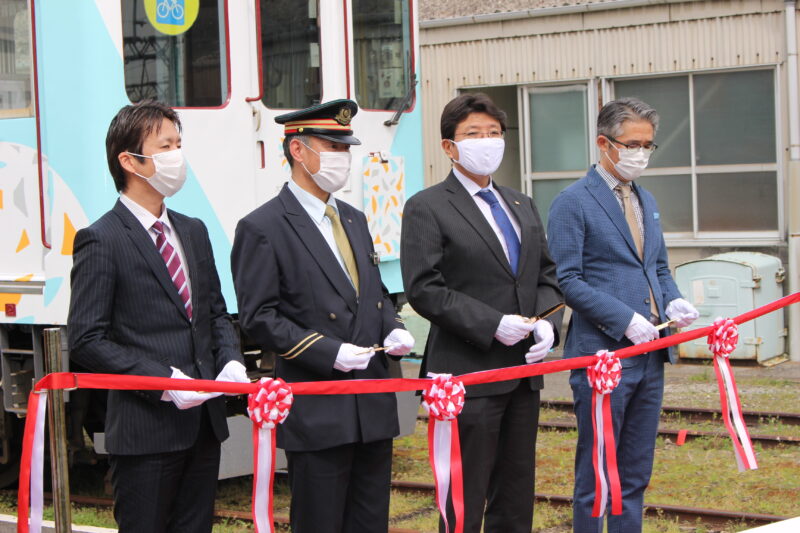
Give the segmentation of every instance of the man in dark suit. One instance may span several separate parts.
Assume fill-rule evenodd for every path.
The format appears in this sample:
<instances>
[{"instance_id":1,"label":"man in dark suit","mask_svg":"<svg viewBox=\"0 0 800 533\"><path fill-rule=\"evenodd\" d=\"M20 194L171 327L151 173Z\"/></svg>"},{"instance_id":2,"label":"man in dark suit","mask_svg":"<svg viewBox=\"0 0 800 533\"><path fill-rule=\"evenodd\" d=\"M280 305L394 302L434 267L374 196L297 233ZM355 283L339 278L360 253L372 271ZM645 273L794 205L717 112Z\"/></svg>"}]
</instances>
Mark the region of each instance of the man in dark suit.
<instances>
[{"instance_id":1,"label":"man in dark suit","mask_svg":"<svg viewBox=\"0 0 800 533\"><path fill-rule=\"evenodd\" d=\"M565 344L565 357L591 355L602 349L613 350L654 340L661 334L655 327L669 317L677 327L686 327L699 316L691 304L682 298L670 273L657 204L652 194L633 182L646 167L650 156L655 149L654 139L659 117L653 108L637 99L627 98L608 102L599 113L597 144L602 158L581 180L562 191L551 206L548 225L548 240L566 302L573 310ZM622 381L611 395L611 401L623 500L623 515L608 517L608 532L631 533L641 530L644 491L649 483L662 398L665 360L674 361L674 352L661 350L622 360ZM599 533L603 531L603 518L591 517L595 493L592 451L593 446L591 391L585 369L573 370L570 378L578 424L573 512L573 531Z\"/></svg>"},{"instance_id":2,"label":"man in dark suit","mask_svg":"<svg viewBox=\"0 0 800 533\"><path fill-rule=\"evenodd\" d=\"M177 192L185 180L186 168L180 146L180 124L177 114L167 106L151 100L122 108L112 121L106 139L108 163L120 198L109 213L76 234L68 326L71 358L91 372L248 382L237 338L222 296L206 226L199 220L165 209L164 198ZM115 503L114 514L121 532L211 532L221 442L228 437L224 399L217 394L177 391L109 391L106 425L106 447L109 452Z\"/></svg>"},{"instance_id":3,"label":"man in dark suit","mask_svg":"<svg viewBox=\"0 0 800 533\"><path fill-rule=\"evenodd\" d=\"M383 286L364 214L332 195L345 184L350 174L350 146L361 142L352 135L350 121L359 109L351 100L335 100L275 118L285 128L284 150L291 167L291 178L278 195L242 219L237 226L232 255L232 269L243 329L264 349L277 353L275 375L289 382L389 378L387 355L401 356L410 352L415 341L402 325ZM278 428L278 445L286 450L291 491L291 527L295 533L387 532L391 473L392 438L399 432L394 393L320 396L296 396L288 419ZM385 352L372 349L383 344Z\"/></svg>"},{"instance_id":4,"label":"man in dark suit","mask_svg":"<svg viewBox=\"0 0 800 533\"><path fill-rule=\"evenodd\" d=\"M549 256L540 217L531 199L515 190L494 184L491 177L502 161L506 115L484 94L463 94L446 105L441 116L442 147L454 165L446 180L414 195L405 205L401 241L401 263L406 296L414 309L431 322L421 375L427 372L460 374L542 361L554 343L561 314L547 320L528 320L560 302L561 296L555 277L555 267ZM485 533L531 532L533 513L535 449L542 377L468 386L465 407L458 418L463 460L465 512L465 533L479 533L485 513Z\"/></svg>"}]
</instances>

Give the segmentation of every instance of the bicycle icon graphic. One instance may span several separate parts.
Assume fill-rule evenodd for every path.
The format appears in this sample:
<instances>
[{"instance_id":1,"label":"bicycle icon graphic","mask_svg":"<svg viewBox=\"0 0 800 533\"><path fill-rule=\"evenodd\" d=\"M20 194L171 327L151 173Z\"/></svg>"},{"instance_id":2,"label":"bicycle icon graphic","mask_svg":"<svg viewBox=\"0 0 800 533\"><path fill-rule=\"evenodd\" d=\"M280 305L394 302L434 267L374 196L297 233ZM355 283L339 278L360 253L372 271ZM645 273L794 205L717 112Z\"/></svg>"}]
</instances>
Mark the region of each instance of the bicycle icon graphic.
<instances>
[{"instance_id":1,"label":"bicycle icon graphic","mask_svg":"<svg viewBox=\"0 0 800 533\"><path fill-rule=\"evenodd\" d=\"M185 0L158 0L156 8L156 23L175 25L183 25L185 22Z\"/></svg>"}]
</instances>

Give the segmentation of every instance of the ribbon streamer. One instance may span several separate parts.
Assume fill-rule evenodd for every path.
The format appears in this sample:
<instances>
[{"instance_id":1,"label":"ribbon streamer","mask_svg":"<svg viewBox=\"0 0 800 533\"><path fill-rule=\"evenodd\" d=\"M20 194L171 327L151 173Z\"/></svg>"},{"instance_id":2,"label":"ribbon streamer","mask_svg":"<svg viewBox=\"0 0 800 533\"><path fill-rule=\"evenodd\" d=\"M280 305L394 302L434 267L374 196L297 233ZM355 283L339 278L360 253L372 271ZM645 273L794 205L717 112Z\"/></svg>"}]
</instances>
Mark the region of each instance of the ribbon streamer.
<instances>
[{"instance_id":1,"label":"ribbon streamer","mask_svg":"<svg viewBox=\"0 0 800 533\"><path fill-rule=\"evenodd\" d=\"M238 383L196 379L190 380L144 376L109 374L85 374L63 372L46 375L36 383L29 397L20 469L18 500L18 533L28 533L33 525L41 523L41 508L37 502L42 501L42 488L45 406L46 391L58 389L156 390L184 390L244 394L256 393L260 385L255 383ZM347 380L291 383L291 392L295 395L362 394L424 390L430 387L431 379L395 379ZM518 379L593 366L598 358L592 355L464 374L457 378L461 386ZM621 359L669 347L710 335L715 328L709 326L676 334L649 342L617 350L614 355ZM732 322L741 324L800 301L800 291L735 317ZM451 458L454 449L460 450L457 427L451 433ZM452 477L461 476L460 452L458 464L451 464ZM731 392L741 413L735 382L731 379ZM269 463L274 462L274 445L270 445ZM727 375L733 376L729 363L720 372L727 370ZM264 456L256 473L268 461ZM453 490L455 500L457 487L454 481ZM741 439L737 437L733 444L741 443ZM727 393L722 403L729 402ZM737 423L737 427L745 427L743 422ZM40 437L35 438L38 427ZM604 423L603 434L608 430ZM460 482L458 490L464 491ZM31 511L37 516L29 516ZM463 505L463 492L460 496Z\"/></svg>"},{"instance_id":2,"label":"ribbon streamer","mask_svg":"<svg viewBox=\"0 0 800 533\"><path fill-rule=\"evenodd\" d=\"M593 465L595 476L595 498L592 514L593 518L605 515L610 488L613 515L620 515L622 511L621 485L618 471L613 423L610 401L610 395L621 381L621 364L613 351L601 350L595 355L596 363L587 368L587 377L590 385L594 390L592 398L593 454Z\"/></svg>"},{"instance_id":3,"label":"ribbon streamer","mask_svg":"<svg viewBox=\"0 0 800 533\"><path fill-rule=\"evenodd\" d=\"M259 382L257 391L248 395L248 414L253 423L254 467L254 475L252 499L252 513L256 533L273 533L273 486L275 466L276 438L275 429L277 424L283 423L288 416L293 400L292 388L280 378L262 378Z\"/></svg>"},{"instance_id":4,"label":"ribbon streamer","mask_svg":"<svg viewBox=\"0 0 800 533\"><path fill-rule=\"evenodd\" d=\"M716 318L708 337L708 345L714 356L714 366L720 393L720 400L724 423L733 443L734 453L739 471L758 469L755 454L747 427L744 420L739 394L729 356L735 349L738 342L738 328L733 319Z\"/></svg>"},{"instance_id":5,"label":"ribbon streamer","mask_svg":"<svg viewBox=\"0 0 800 533\"><path fill-rule=\"evenodd\" d=\"M463 533L464 524L463 476L457 418L464 406L465 389L461 381L448 374L437 374L429 373L433 383L424 391L422 404L429 416L428 437L430 462L434 478L437 504L444 523L446 533L451 532L447 517L446 508L447 497L452 484L452 500L455 518L455 533Z\"/></svg>"}]
</instances>

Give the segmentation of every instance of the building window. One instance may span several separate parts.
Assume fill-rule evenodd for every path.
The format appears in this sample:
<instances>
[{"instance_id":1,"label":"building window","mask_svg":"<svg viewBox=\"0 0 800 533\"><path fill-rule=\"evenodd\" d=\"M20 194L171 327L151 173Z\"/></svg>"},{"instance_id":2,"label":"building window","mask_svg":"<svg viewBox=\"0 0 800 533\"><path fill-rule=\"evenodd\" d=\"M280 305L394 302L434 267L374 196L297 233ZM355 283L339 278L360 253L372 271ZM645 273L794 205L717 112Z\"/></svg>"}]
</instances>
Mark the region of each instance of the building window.
<instances>
[{"instance_id":1,"label":"building window","mask_svg":"<svg viewBox=\"0 0 800 533\"><path fill-rule=\"evenodd\" d=\"M123 0L121 4L122 14L125 84L129 99L133 102L154 98L174 107L218 107L224 104L228 97L227 43L225 37L225 0L205 0L201 2L185 2L181 0Z\"/></svg>"},{"instance_id":2,"label":"building window","mask_svg":"<svg viewBox=\"0 0 800 533\"><path fill-rule=\"evenodd\" d=\"M7 0L0 5L0 118L7 118L28 117L33 115L32 103L32 69L31 34L31 19L27 0Z\"/></svg>"},{"instance_id":3,"label":"building window","mask_svg":"<svg viewBox=\"0 0 800 533\"><path fill-rule=\"evenodd\" d=\"M774 82L774 70L720 72L656 78L642 78L614 81L614 97L636 96L656 108L662 120L656 138L659 149L654 153L648 168L638 182L655 194L659 205L663 230L675 238L725 238L735 231L739 237L776 238L779 226L778 176ZM754 207L750 209L736 208L745 205Z\"/></svg>"},{"instance_id":4,"label":"building window","mask_svg":"<svg viewBox=\"0 0 800 533\"><path fill-rule=\"evenodd\" d=\"M531 194L539 212L546 224L550 205L559 192L585 174L590 162L590 138L589 101L587 84L550 87L535 87L527 89L526 112L527 125L525 129L529 134L529 149L526 159L527 174L531 179Z\"/></svg>"},{"instance_id":5,"label":"building window","mask_svg":"<svg viewBox=\"0 0 800 533\"><path fill-rule=\"evenodd\" d=\"M288 2L284 0L261 0L261 33L264 95L262 100L265 106L278 109L296 109L308 107L321 101L320 35L317 0L295 1Z\"/></svg>"},{"instance_id":6,"label":"building window","mask_svg":"<svg viewBox=\"0 0 800 533\"><path fill-rule=\"evenodd\" d=\"M354 57L355 67L355 87L356 99L360 106L367 109L388 110L397 110L410 89L411 51L410 1L406 0L352 0Z\"/></svg>"}]
</instances>

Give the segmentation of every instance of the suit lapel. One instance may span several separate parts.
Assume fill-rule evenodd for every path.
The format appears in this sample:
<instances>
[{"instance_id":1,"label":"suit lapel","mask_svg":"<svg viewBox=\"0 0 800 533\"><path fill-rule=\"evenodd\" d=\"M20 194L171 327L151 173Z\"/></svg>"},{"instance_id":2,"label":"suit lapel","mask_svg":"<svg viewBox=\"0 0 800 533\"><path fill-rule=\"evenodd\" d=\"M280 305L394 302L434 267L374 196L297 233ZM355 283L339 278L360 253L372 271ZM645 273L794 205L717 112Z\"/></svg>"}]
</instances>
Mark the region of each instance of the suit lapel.
<instances>
[{"instance_id":1,"label":"suit lapel","mask_svg":"<svg viewBox=\"0 0 800 533\"><path fill-rule=\"evenodd\" d=\"M189 225L186 219L169 210L170 221L180 239L184 256L187 264L183 265L187 272L189 280L197 280L199 275L198 260L192 238L192 233ZM192 305L193 311L200 309L197 301L198 295L198 291L192 289L191 294Z\"/></svg>"},{"instance_id":2,"label":"suit lapel","mask_svg":"<svg viewBox=\"0 0 800 533\"><path fill-rule=\"evenodd\" d=\"M625 240L635 257L640 258L637 249L623 212L614 193L595 169L591 169L590 178L586 186L587 190L595 199L599 203Z\"/></svg>"},{"instance_id":3,"label":"suit lapel","mask_svg":"<svg viewBox=\"0 0 800 533\"><path fill-rule=\"evenodd\" d=\"M279 195L286 213L285 217L313 258L322 272L347 304L351 311L355 313L357 308L356 294L350 281L320 231L297 200L285 184Z\"/></svg>"},{"instance_id":4,"label":"suit lapel","mask_svg":"<svg viewBox=\"0 0 800 533\"><path fill-rule=\"evenodd\" d=\"M473 199L462 185L458 181L452 171L445 181L446 188L451 194L449 201L454 207L474 229L492 252L495 257L503 266L510 275L514 276L507 258L499 241L498 238Z\"/></svg>"},{"instance_id":5,"label":"suit lapel","mask_svg":"<svg viewBox=\"0 0 800 533\"><path fill-rule=\"evenodd\" d=\"M181 311L182 316L189 320L182 301L169 275L165 262L157 250L151 237L132 213L118 200L114 207L113 211L121 220L127 231L128 236L145 261L168 296Z\"/></svg>"},{"instance_id":6,"label":"suit lapel","mask_svg":"<svg viewBox=\"0 0 800 533\"><path fill-rule=\"evenodd\" d=\"M365 239L358 234L355 220L349 209L337 200L337 206L339 210L341 220L353 252L359 274L359 294L361 294L365 278L371 265L369 263L369 257L370 250L367 249Z\"/></svg>"},{"instance_id":7,"label":"suit lapel","mask_svg":"<svg viewBox=\"0 0 800 533\"><path fill-rule=\"evenodd\" d=\"M494 184L515 218L520 228L520 249L519 262L517 266L518 277L523 271L532 243L531 233L534 222L530 210L524 209L522 203L515 196L515 191L506 187Z\"/></svg>"},{"instance_id":8,"label":"suit lapel","mask_svg":"<svg viewBox=\"0 0 800 533\"><path fill-rule=\"evenodd\" d=\"M659 233L655 231L655 223L654 218L655 206L645 200L642 188L634 183L633 187L638 197L642 211L643 224L644 228L644 234L643 253L644 259L650 257L654 249L660 242Z\"/></svg>"}]
</instances>

